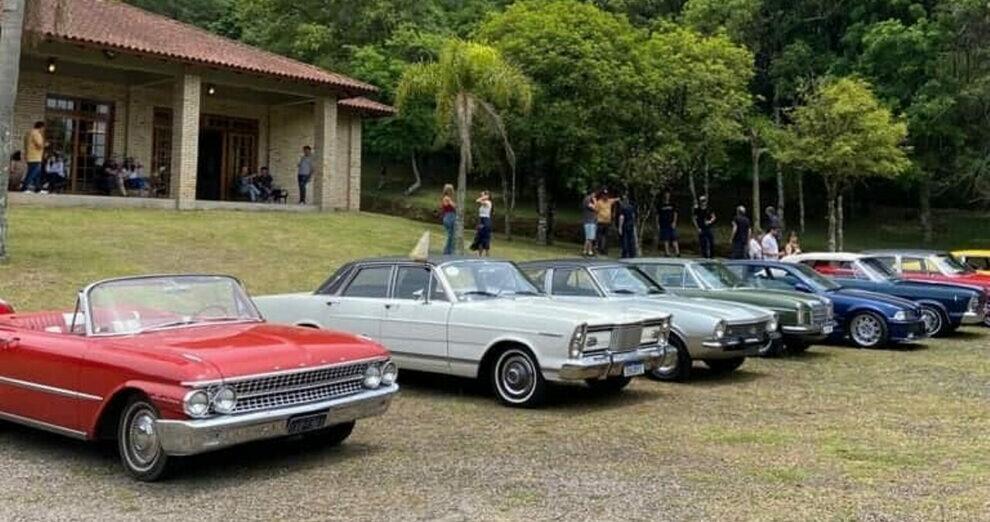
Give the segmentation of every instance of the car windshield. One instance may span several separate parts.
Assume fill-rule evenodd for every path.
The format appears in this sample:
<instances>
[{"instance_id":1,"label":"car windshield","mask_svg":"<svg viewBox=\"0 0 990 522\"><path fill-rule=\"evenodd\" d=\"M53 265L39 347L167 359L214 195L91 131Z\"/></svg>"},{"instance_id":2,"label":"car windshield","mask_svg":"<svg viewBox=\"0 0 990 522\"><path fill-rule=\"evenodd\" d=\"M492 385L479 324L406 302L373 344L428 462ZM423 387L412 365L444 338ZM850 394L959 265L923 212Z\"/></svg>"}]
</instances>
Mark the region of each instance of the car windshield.
<instances>
[{"instance_id":1,"label":"car windshield","mask_svg":"<svg viewBox=\"0 0 990 522\"><path fill-rule=\"evenodd\" d=\"M540 295L538 288L512 263L499 261L460 261L443 265L441 271L452 289L459 300L468 300L523 295Z\"/></svg>"},{"instance_id":2,"label":"car windshield","mask_svg":"<svg viewBox=\"0 0 990 522\"><path fill-rule=\"evenodd\" d=\"M712 262L694 264L694 270L696 274L706 287L713 290L722 290L748 287L748 285L735 274L720 263Z\"/></svg>"},{"instance_id":3,"label":"car windshield","mask_svg":"<svg viewBox=\"0 0 990 522\"><path fill-rule=\"evenodd\" d=\"M899 280L900 276L891 266L876 258L862 258L859 262L859 267L871 280L882 281L892 281Z\"/></svg>"},{"instance_id":4,"label":"car windshield","mask_svg":"<svg viewBox=\"0 0 990 522\"><path fill-rule=\"evenodd\" d=\"M638 296L663 294L664 290L638 268L622 266L604 267L591 269L608 293L614 295L634 295Z\"/></svg>"},{"instance_id":5,"label":"car windshield","mask_svg":"<svg viewBox=\"0 0 990 522\"><path fill-rule=\"evenodd\" d=\"M947 275L961 275L975 272L972 268L962 263L952 256L946 255L939 255L932 258L934 262L938 267L939 271Z\"/></svg>"},{"instance_id":6,"label":"car windshield","mask_svg":"<svg viewBox=\"0 0 990 522\"><path fill-rule=\"evenodd\" d=\"M103 282L92 286L87 293L88 308L86 312L93 334L131 334L167 328L183 327L207 323L243 321L261 321L261 316L237 280L224 276L185 276L166 276L140 277Z\"/></svg>"},{"instance_id":7,"label":"car windshield","mask_svg":"<svg viewBox=\"0 0 990 522\"><path fill-rule=\"evenodd\" d=\"M822 275L807 265L799 264L794 264L792 267L806 277L807 280L815 286L817 290L828 291L837 290L843 287L829 278Z\"/></svg>"}]
</instances>

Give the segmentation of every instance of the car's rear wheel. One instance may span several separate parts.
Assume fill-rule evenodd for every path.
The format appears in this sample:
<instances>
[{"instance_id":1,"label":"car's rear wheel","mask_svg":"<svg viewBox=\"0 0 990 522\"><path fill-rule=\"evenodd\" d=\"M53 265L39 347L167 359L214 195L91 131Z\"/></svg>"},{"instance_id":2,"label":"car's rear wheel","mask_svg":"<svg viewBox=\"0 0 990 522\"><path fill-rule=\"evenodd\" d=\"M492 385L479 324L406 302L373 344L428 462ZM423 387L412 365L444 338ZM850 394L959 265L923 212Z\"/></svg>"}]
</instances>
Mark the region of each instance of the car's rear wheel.
<instances>
[{"instance_id":1,"label":"car's rear wheel","mask_svg":"<svg viewBox=\"0 0 990 522\"><path fill-rule=\"evenodd\" d=\"M860 312L851 318L849 324L849 334L851 339L856 346L862 348L873 348L882 346L887 343L888 333L888 329L886 323L883 318L876 314L871 312Z\"/></svg>"},{"instance_id":2,"label":"car's rear wheel","mask_svg":"<svg viewBox=\"0 0 990 522\"><path fill-rule=\"evenodd\" d=\"M602 380L594 379L587 379L586 382L590 388L598 392L605 393L616 393L622 390L630 384L632 378L628 377L613 377Z\"/></svg>"},{"instance_id":3,"label":"car's rear wheel","mask_svg":"<svg viewBox=\"0 0 990 522\"><path fill-rule=\"evenodd\" d=\"M165 474L169 464L169 457L165 454L158 435L156 423L160 416L157 409L146 397L136 396L127 401L119 419L117 434L118 449L124 469L137 480L149 482L157 480Z\"/></svg>"},{"instance_id":4,"label":"car's rear wheel","mask_svg":"<svg viewBox=\"0 0 990 522\"><path fill-rule=\"evenodd\" d=\"M948 333L948 322L939 309L934 306L924 304L920 306L921 310L921 317L923 321L926 335L930 337L939 337Z\"/></svg>"},{"instance_id":5,"label":"car's rear wheel","mask_svg":"<svg viewBox=\"0 0 990 522\"><path fill-rule=\"evenodd\" d=\"M705 360L705 363L711 371L717 374L725 374L730 373L738 369L745 361L745 357L736 357L738 358Z\"/></svg>"},{"instance_id":6,"label":"car's rear wheel","mask_svg":"<svg viewBox=\"0 0 990 522\"><path fill-rule=\"evenodd\" d=\"M689 352L683 341L677 337L671 336L669 339L670 346L675 347L675 352L668 351L657 366L646 375L650 378L661 381L670 381L677 382L687 380L690 376L693 362Z\"/></svg>"},{"instance_id":7,"label":"car's rear wheel","mask_svg":"<svg viewBox=\"0 0 990 522\"><path fill-rule=\"evenodd\" d=\"M504 404L516 407L535 407L542 403L545 397L546 383L535 359L528 350L520 347L512 347L499 354L493 366L492 375L493 387L498 398Z\"/></svg>"}]
</instances>

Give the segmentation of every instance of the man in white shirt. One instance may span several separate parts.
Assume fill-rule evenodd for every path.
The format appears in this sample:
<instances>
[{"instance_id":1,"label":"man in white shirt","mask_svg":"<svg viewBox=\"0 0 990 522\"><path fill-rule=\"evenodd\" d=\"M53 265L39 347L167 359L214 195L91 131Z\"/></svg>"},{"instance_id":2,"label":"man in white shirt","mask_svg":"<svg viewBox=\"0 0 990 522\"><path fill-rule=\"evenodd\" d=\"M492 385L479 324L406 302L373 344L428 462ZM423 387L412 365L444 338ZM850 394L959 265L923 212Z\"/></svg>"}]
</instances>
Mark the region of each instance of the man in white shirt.
<instances>
[{"instance_id":1,"label":"man in white shirt","mask_svg":"<svg viewBox=\"0 0 990 522\"><path fill-rule=\"evenodd\" d=\"M759 260L763 258L763 253L762 246L760 242L761 231L755 228L750 230L750 237L748 243L747 253L749 259Z\"/></svg>"},{"instance_id":2,"label":"man in white shirt","mask_svg":"<svg viewBox=\"0 0 990 522\"><path fill-rule=\"evenodd\" d=\"M770 260L776 260L780 258L780 254L779 245L776 237L779 232L779 228L773 225L764 236L761 241L763 259Z\"/></svg>"}]
</instances>

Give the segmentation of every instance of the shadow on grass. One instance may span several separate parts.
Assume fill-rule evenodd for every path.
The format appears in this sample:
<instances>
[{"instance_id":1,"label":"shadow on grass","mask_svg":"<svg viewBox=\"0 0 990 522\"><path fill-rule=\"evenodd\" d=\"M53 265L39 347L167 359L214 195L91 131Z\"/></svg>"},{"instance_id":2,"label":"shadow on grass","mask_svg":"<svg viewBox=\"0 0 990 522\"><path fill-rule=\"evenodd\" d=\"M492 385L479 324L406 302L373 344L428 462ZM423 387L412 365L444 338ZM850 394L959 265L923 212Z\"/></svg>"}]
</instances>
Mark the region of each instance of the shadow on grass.
<instances>
[{"instance_id":1,"label":"shadow on grass","mask_svg":"<svg viewBox=\"0 0 990 522\"><path fill-rule=\"evenodd\" d=\"M817 347L795 354L789 353L782 356L770 359L775 361L801 363L820 363L836 357L836 354L827 351L828 347L815 346Z\"/></svg>"},{"instance_id":2,"label":"shadow on grass","mask_svg":"<svg viewBox=\"0 0 990 522\"><path fill-rule=\"evenodd\" d=\"M700 386L709 387L729 386L758 381L767 377L769 375L759 371L749 370L744 366L740 369L727 374L712 371L706 367L700 366L695 366L692 371L690 380L684 384L690 385L693 384Z\"/></svg>"},{"instance_id":3,"label":"shadow on grass","mask_svg":"<svg viewBox=\"0 0 990 522\"><path fill-rule=\"evenodd\" d=\"M299 471L317 466L329 465L355 458L363 458L381 451L377 446L345 441L341 446L331 447L320 443L319 439L296 436L249 443L191 457L172 460L172 467L162 481L174 484L193 484L205 481L215 484L228 479L238 483L247 480L271 477L273 468L281 468L288 472ZM65 474L85 480L97 478L113 482L127 482L131 480L121 465L115 441L85 442L0 421L0 441L6 452L23 451L27 460L40 466L50 466L43 474Z\"/></svg>"},{"instance_id":4,"label":"shadow on grass","mask_svg":"<svg viewBox=\"0 0 990 522\"><path fill-rule=\"evenodd\" d=\"M959 330L945 337L941 338L942 339L965 342L986 339L988 336L988 332L990 332L990 328L984 328L980 330L971 329L963 330Z\"/></svg>"},{"instance_id":5,"label":"shadow on grass","mask_svg":"<svg viewBox=\"0 0 990 522\"><path fill-rule=\"evenodd\" d=\"M574 384L549 383L543 409L557 409L573 407L617 408L660 398L663 383L657 383L658 389L627 388L617 393L605 393L597 391L578 383ZM476 399L480 403L499 405L498 400L490 389L487 381L437 374L423 373L404 369L400 375L399 384L403 389L428 394ZM646 382L652 382L642 378L638 378Z\"/></svg>"}]
</instances>

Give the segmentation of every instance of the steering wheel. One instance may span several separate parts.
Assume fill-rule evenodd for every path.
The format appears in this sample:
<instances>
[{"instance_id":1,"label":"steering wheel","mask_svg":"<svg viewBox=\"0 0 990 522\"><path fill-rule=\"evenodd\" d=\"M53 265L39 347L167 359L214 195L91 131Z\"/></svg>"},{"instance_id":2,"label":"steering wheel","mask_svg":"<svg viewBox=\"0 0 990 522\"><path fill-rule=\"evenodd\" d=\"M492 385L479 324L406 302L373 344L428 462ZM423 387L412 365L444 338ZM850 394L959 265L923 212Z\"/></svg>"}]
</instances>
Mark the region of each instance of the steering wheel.
<instances>
[{"instance_id":1,"label":"steering wheel","mask_svg":"<svg viewBox=\"0 0 990 522\"><path fill-rule=\"evenodd\" d=\"M220 312L220 314L212 317L226 317L229 315L225 307L218 305L208 305L199 310L191 316L194 319L201 319L208 311L215 310Z\"/></svg>"}]
</instances>

